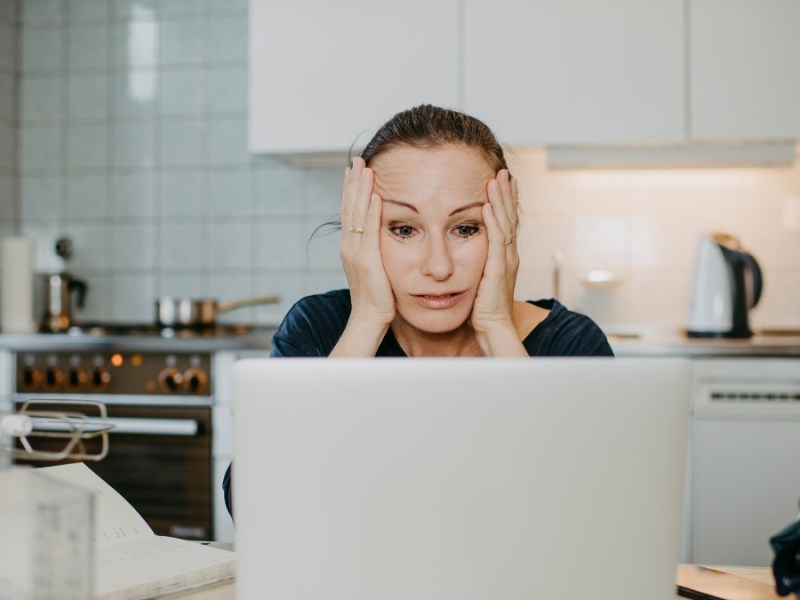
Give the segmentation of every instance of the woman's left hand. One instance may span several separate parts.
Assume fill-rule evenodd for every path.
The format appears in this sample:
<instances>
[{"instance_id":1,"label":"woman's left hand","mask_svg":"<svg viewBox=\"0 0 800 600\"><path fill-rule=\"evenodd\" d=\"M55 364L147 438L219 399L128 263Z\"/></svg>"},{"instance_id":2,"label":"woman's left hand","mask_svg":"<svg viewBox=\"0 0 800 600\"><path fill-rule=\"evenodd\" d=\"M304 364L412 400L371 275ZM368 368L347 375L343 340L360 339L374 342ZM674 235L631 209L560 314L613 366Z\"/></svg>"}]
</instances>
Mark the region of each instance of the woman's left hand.
<instances>
[{"instance_id":1,"label":"woman's left hand","mask_svg":"<svg viewBox=\"0 0 800 600\"><path fill-rule=\"evenodd\" d=\"M516 243L516 237L518 225L518 193L517 180L510 178L508 171L503 168L487 185L489 202L483 205L482 210L484 222L488 236L488 254L482 279L479 286L471 317L471 324L477 335L479 343L486 354L495 354L490 338L510 340L509 332L513 332L513 336L517 347L521 347L513 322L513 297L519 261Z\"/></svg>"}]
</instances>

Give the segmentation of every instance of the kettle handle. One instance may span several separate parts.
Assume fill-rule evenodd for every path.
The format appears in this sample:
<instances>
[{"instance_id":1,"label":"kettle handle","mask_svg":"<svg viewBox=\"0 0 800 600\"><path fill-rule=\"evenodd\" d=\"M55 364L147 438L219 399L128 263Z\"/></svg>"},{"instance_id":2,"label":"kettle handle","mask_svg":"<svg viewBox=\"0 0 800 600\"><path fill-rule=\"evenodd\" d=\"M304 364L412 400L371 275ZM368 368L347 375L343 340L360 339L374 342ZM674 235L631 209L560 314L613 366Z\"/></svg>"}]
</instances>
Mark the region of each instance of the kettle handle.
<instances>
[{"instance_id":1,"label":"kettle handle","mask_svg":"<svg viewBox=\"0 0 800 600\"><path fill-rule=\"evenodd\" d=\"M68 289L69 293L75 291L77 292L76 305L79 308L84 308L86 295L88 290L88 284L83 280L75 279L71 279L68 284Z\"/></svg>"},{"instance_id":2,"label":"kettle handle","mask_svg":"<svg viewBox=\"0 0 800 600\"><path fill-rule=\"evenodd\" d=\"M753 287L748 299L748 308L752 308L757 305L762 295L763 283L763 279L762 272L758 263L753 256L747 253L743 253L742 257L746 266L752 277Z\"/></svg>"}]
</instances>

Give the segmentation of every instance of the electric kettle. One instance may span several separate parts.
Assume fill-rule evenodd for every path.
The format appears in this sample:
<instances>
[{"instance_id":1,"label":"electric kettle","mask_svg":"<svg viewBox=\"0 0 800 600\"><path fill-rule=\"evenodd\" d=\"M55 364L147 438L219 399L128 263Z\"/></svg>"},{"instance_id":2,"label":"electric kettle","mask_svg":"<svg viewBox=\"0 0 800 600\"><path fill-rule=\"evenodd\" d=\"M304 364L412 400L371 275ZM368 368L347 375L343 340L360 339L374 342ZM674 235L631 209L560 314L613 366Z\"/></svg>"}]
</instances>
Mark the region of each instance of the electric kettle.
<instances>
[{"instance_id":1,"label":"electric kettle","mask_svg":"<svg viewBox=\"0 0 800 600\"><path fill-rule=\"evenodd\" d=\"M67 273L40 274L40 280L42 299L42 310L41 331L54 333L65 332L70 326L72 314L71 297L73 293L77 293L76 304L79 309L84 306L88 285L85 281L77 278Z\"/></svg>"},{"instance_id":2,"label":"electric kettle","mask_svg":"<svg viewBox=\"0 0 800 600\"><path fill-rule=\"evenodd\" d=\"M686 332L689 337L747 338L752 335L748 321L749 310L757 304L761 296L763 282L761 270L755 258L744 249L736 237L723 233L714 233L700 236L697 250L692 283L690 287Z\"/></svg>"}]
</instances>

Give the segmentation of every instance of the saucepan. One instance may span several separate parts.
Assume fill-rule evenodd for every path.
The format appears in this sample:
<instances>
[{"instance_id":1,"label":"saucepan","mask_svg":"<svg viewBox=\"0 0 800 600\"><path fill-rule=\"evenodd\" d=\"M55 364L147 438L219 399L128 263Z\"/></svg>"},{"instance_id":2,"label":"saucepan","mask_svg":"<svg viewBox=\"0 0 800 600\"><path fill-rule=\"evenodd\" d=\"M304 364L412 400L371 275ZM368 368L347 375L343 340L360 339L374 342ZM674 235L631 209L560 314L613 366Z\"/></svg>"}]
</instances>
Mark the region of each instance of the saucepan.
<instances>
[{"instance_id":1,"label":"saucepan","mask_svg":"<svg viewBox=\"0 0 800 600\"><path fill-rule=\"evenodd\" d=\"M155 302L156 312L156 324L163 328L210 328L216 325L217 315L240 307L281 302L281 297L276 295L261 295L222 303L212 298L193 299L167 296L158 298Z\"/></svg>"}]
</instances>

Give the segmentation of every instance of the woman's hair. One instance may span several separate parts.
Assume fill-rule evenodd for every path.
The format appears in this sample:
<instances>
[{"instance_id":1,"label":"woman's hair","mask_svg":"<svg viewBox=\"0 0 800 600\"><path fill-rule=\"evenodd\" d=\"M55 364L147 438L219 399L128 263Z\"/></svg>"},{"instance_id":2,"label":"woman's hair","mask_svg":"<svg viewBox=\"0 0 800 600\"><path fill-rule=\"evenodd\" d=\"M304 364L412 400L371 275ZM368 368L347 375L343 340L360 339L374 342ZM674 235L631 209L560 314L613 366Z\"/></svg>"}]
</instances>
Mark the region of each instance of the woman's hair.
<instances>
[{"instance_id":1,"label":"woman's hair","mask_svg":"<svg viewBox=\"0 0 800 600\"><path fill-rule=\"evenodd\" d=\"M495 171L508 168L503 150L490 128L481 121L461 112L426 104L397 113L378 130L362 151L361 156L368 166L375 157L388 150L403 145L418 148L428 148L452 145L459 145L475 149L483 153Z\"/></svg>"},{"instance_id":2,"label":"woman's hair","mask_svg":"<svg viewBox=\"0 0 800 600\"><path fill-rule=\"evenodd\" d=\"M431 105L421 105L398 113L378 129L361 153L367 166L380 154L393 148L405 145L416 148L433 148L445 146L462 146L480 151L484 155L495 172L508 168L504 152L491 129L481 121L464 113ZM334 219L319 226L312 232L308 243L319 233L326 230L337 231L342 227L340 221ZM352 163L352 148L350 164Z\"/></svg>"}]
</instances>

